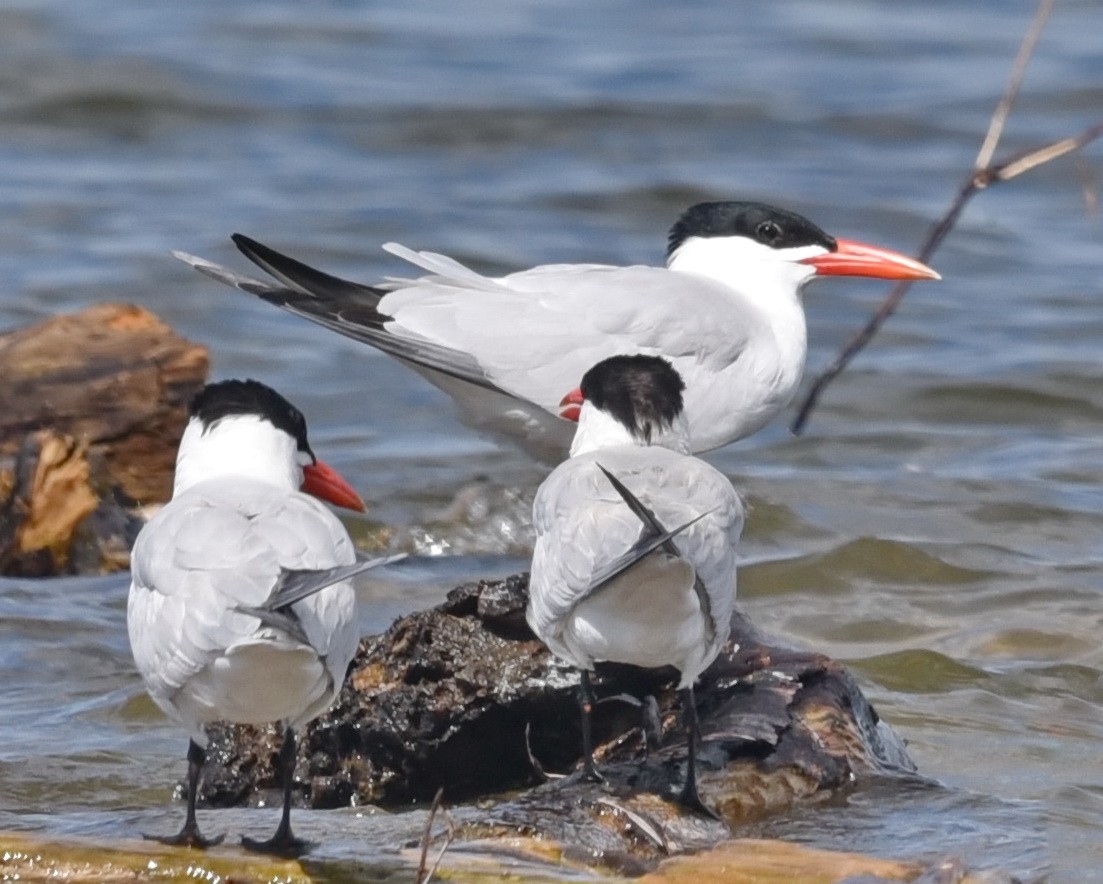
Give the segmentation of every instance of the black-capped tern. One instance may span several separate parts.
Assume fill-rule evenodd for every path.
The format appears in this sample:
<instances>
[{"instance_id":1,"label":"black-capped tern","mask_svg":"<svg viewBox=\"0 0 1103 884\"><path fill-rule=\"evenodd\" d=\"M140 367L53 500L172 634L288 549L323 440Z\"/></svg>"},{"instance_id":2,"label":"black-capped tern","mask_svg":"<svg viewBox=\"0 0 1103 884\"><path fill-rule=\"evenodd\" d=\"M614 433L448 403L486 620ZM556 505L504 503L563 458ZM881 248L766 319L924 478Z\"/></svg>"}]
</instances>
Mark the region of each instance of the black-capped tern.
<instances>
[{"instance_id":1,"label":"black-capped tern","mask_svg":"<svg viewBox=\"0 0 1103 884\"><path fill-rule=\"evenodd\" d=\"M744 521L743 503L729 480L711 466L690 454L681 378L665 359L646 355L611 357L587 372L581 384L582 403L571 456L550 474L537 491L533 513L536 536L531 572L527 623L554 654L582 670L581 693L584 773L596 779L588 718L594 701L589 673L597 662L608 661L650 668L673 666L680 672L679 686L689 739L687 777L679 799L687 806L712 814L698 796L696 778L697 719L692 685L728 640L736 593L737 546Z\"/></svg>"},{"instance_id":2,"label":"black-capped tern","mask_svg":"<svg viewBox=\"0 0 1103 884\"><path fill-rule=\"evenodd\" d=\"M310 451L304 415L275 390L256 381L227 381L206 386L194 400L178 452L172 499L142 528L132 552L127 624L135 663L155 704L189 731L187 816L179 834L154 840L202 848L222 841L201 837L194 812L207 739L205 724L219 720L241 723L280 722L285 730L279 764L283 780L283 813L274 837L266 841L242 839L246 848L289 856L300 855L309 845L293 836L290 825L291 785L296 754L294 729L325 711L337 695L359 640L352 577L391 559L359 560L344 526L318 499L361 511L365 506L351 486Z\"/></svg>"},{"instance_id":3,"label":"black-capped tern","mask_svg":"<svg viewBox=\"0 0 1103 884\"><path fill-rule=\"evenodd\" d=\"M551 464L561 460L574 430L561 416L564 379L576 379L602 359L615 354L651 354L667 358L683 379L690 451L715 449L759 430L792 399L802 375L807 347L801 289L816 276L833 275L937 280L938 274L923 264L896 252L830 236L801 215L759 203L727 201L700 203L684 212L670 231L665 267L546 264L497 278L481 275L451 258L390 243L382 247L428 275L365 285L326 274L245 236L234 234L236 246L274 280L259 280L180 251L173 254L204 273L326 327L369 344L405 362L458 401L462 420L477 429L513 439L532 455Z\"/></svg>"}]
</instances>

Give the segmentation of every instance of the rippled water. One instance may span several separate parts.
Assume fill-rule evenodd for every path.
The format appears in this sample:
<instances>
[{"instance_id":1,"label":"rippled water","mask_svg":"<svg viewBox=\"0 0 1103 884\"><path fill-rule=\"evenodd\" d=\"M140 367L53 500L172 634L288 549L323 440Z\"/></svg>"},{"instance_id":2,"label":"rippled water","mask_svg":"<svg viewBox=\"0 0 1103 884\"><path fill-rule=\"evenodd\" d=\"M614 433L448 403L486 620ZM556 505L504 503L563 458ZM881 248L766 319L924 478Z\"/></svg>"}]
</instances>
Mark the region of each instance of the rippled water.
<instances>
[{"instance_id":1,"label":"rippled water","mask_svg":"<svg viewBox=\"0 0 1103 884\"><path fill-rule=\"evenodd\" d=\"M238 229L334 270L369 280L402 269L377 246L390 239L451 254L487 271L550 261L658 262L676 212L699 198L749 195L800 210L836 234L913 249L970 166L1033 5L1025 2L655 2L302 3L24 0L0 8L0 252L2 328L111 298L144 304L211 349L216 376L254 375L276 384L308 413L316 448L364 489L378 519L419 550L476 556L394 569L365 628L380 629L399 611L427 604L454 581L516 569L525 554L524 504L543 474L516 451L499 449L458 425L444 397L388 359L202 279L166 255L174 247L235 263L227 234ZM1103 495L1103 231L1083 198L1098 177L1099 146L1081 163L1065 159L976 197L934 262L946 280L916 288L887 329L828 393L803 438L789 437L784 421L712 458L750 498L741 603L766 630L848 661L882 714L906 737L922 772L947 788L878 787L768 823L761 831L829 846L916 857L952 853L1036 878L1053 858L1058 877L1087 881L1103 867L1103 714L1100 709ZM125 578L0 583L0 826L123 834L180 811L167 798L183 769L182 742L143 696L130 662L123 625ZM1102 3L1062 0L1042 41L1005 139L1005 152L1076 133L1103 113ZM812 367L821 366L883 294L879 283L821 282L808 295ZM465 525L434 522L459 490L481 475Z\"/></svg>"}]
</instances>

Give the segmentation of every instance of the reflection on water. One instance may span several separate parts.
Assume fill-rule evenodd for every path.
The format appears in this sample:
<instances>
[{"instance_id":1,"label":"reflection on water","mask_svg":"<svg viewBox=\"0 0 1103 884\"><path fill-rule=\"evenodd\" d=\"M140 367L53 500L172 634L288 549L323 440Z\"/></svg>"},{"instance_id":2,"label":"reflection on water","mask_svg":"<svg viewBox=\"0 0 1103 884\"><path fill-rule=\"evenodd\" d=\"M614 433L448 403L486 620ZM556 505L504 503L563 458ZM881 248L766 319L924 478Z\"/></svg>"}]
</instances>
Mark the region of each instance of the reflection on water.
<instances>
[{"instance_id":1,"label":"reflection on water","mask_svg":"<svg viewBox=\"0 0 1103 884\"><path fill-rule=\"evenodd\" d=\"M358 483L397 542L422 552L514 557L409 565L377 586L366 629L439 596L451 583L523 565L526 500L543 476L539 468L459 427L444 397L391 360L202 279L166 256L175 247L235 263L227 235L239 229L335 271L370 280L402 269L377 246L388 239L448 253L491 272L547 261L658 262L674 216L696 199L746 195L792 206L836 233L908 250L942 209L973 157L1030 10L956 0L910 5L799 1L742 8L728 3L473 3L461 16L429 0L395 4L333 4L21 0L1 10L0 265L6 284L0 327L110 298L139 302L211 348L217 376L252 375L273 383L308 412L317 450ZM740 601L762 628L848 661L882 714L907 737L922 772L950 788L903 789L885 782L764 825L764 833L901 856L953 853L1033 877L1046 865L1042 836L1069 871L1103 866L1100 653L1102 417L1099 220L1085 217L1076 165L1059 162L975 198L934 262L945 281L912 291L899 314L826 396L803 438L788 437L783 421L712 457L750 500ZM0 583L0 826L121 834L154 827L183 764L181 739L143 699L124 638L125 578ZM1097 2L1059 4L1006 135L1008 152L1082 130L1101 108ZM808 298L812 367L820 366L883 292L877 283L819 284Z\"/></svg>"}]
</instances>

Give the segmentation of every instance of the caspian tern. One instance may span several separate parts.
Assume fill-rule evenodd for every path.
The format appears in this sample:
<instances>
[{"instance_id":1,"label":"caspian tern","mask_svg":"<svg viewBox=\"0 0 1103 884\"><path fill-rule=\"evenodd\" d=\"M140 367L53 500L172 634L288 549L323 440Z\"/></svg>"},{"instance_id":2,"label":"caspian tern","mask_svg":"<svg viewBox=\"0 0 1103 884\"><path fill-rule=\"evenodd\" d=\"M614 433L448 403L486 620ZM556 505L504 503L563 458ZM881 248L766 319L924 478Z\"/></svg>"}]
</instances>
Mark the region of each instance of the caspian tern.
<instances>
[{"instance_id":1,"label":"caspian tern","mask_svg":"<svg viewBox=\"0 0 1103 884\"><path fill-rule=\"evenodd\" d=\"M283 817L272 840L241 839L250 849L290 856L300 855L309 846L292 835L290 824L291 786L296 755L294 729L327 709L339 691L359 639L351 577L397 557L359 561L344 526L317 498L348 508L364 510L363 501L342 477L312 454L303 415L280 394L260 382L232 380L208 385L195 397L177 455L173 497L141 530L132 553L127 623L135 663L155 704L189 730L187 817L179 834L153 840L202 848L221 842L200 836L195 813L198 783L207 743L204 725L217 720L245 723L281 722L285 728L280 764L283 781Z\"/></svg>"},{"instance_id":2,"label":"caspian tern","mask_svg":"<svg viewBox=\"0 0 1103 884\"><path fill-rule=\"evenodd\" d=\"M744 521L743 503L728 479L707 463L690 455L680 376L664 358L642 355L611 357L586 373L581 384L583 402L570 458L552 472L538 490L532 512L536 537L530 580L529 626L554 654L580 669L584 775L596 780L589 721L594 700L589 674L596 662L609 661L644 667L674 666L682 674L679 683L689 742L686 783L678 799L685 805L712 815L697 793L695 751L698 734L693 684L728 640L735 599L737 546Z\"/></svg>"},{"instance_id":3,"label":"caspian tern","mask_svg":"<svg viewBox=\"0 0 1103 884\"><path fill-rule=\"evenodd\" d=\"M512 438L532 455L551 464L561 460L573 429L559 419L564 378L580 378L587 369L609 355L642 353L667 357L686 383L685 406L692 452L715 449L757 431L790 401L798 386L806 357L806 327L800 292L815 276L834 275L937 280L934 270L899 253L832 237L798 214L752 202L706 202L687 209L670 230L666 267L548 264L496 278L480 275L450 258L389 243L382 247L430 275L367 286L323 273L238 233L232 239L243 253L277 281L261 281L183 252L172 253L203 273L399 358L458 401L463 421L478 430Z\"/></svg>"}]
</instances>

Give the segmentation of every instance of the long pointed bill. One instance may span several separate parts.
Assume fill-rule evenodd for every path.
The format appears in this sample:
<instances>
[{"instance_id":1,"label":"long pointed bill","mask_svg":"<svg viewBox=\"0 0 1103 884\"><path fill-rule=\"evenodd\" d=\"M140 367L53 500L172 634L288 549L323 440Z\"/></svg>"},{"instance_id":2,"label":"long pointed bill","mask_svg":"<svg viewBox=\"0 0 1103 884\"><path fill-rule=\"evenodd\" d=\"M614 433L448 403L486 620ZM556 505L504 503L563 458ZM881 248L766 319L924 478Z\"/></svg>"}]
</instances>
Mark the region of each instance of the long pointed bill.
<instances>
[{"instance_id":1,"label":"long pointed bill","mask_svg":"<svg viewBox=\"0 0 1103 884\"><path fill-rule=\"evenodd\" d=\"M301 487L301 491L341 507L361 512L366 512L366 506L361 497L337 471L318 459L313 465L308 465L303 468L304 479Z\"/></svg>"},{"instance_id":2,"label":"long pointed bill","mask_svg":"<svg viewBox=\"0 0 1103 884\"><path fill-rule=\"evenodd\" d=\"M832 275L894 279L941 279L939 274L924 264L900 253L849 240L837 239L837 251L805 259L801 262L816 268L817 275Z\"/></svg>"}]
</instances>

